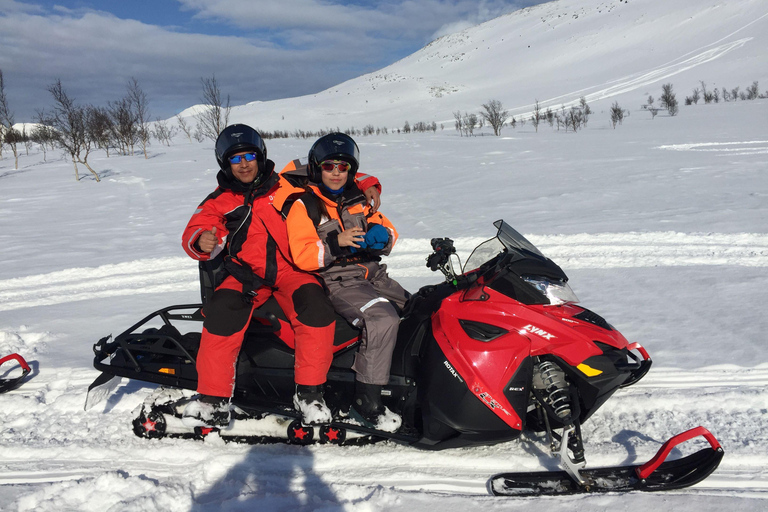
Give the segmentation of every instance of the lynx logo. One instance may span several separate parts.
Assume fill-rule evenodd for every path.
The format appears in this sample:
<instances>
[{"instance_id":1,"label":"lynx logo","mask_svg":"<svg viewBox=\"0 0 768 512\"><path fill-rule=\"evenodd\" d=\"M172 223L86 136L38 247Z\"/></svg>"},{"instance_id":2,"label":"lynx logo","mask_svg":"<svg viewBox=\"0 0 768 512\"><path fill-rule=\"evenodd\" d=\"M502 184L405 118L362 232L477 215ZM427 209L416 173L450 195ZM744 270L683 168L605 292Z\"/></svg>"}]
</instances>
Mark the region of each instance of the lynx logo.
<instances>
[{"instance_id":1,"label":"lynx logo","mask_svg":"<svg viewBox=\"0 0 768 512\"><path fill-rule=\"evenodd\" d=\"M447 360L444 360L444 365L453 376L463 383L464 381L456 371Z\"/></svg>"},{"instance_id":2,"label":"lynx logo","mask_svg":"<svg viewBox=\"0 0 768 512\"><path fill-rule=\"evenodd\" d=\"M333 143L339 146L343 146L344 144L344 142L343 141L333 140Z\"/></svg>"},{"instance_id":3,"label":"lynx logo","mask_svg":"<svg viewBox=\"0 0 768 512\"><path fill-rule=\"evenodd\" d=\"M243 134L242 132L238 133L231 133L232 137L237 138L239 139Z\"/></svg>"},{"instance_id":4,"label":"lynx logo","mask_svg":"<svg viewBox=\"0 0 768 512\"><path fill-rule=\"evenodd\" d=\"M522 330L530 333L535 334L548 340L556 338L555 336L533 325L529 324L522 329Z\"/></svg>"}]
</instances>

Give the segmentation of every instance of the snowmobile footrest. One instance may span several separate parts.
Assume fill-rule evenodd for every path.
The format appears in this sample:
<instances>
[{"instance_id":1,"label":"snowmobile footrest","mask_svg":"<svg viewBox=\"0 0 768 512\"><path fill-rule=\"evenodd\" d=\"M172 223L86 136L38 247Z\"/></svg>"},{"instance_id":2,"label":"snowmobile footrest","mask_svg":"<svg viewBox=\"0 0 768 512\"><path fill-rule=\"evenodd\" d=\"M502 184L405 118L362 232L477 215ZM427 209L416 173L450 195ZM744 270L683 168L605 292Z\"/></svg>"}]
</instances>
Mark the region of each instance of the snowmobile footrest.
<instances>
[{"instance_id":1,"label":"snowmobile footrest","mask_svg":"<svg viewBox=\"0 0 768 512\"><path fill-rule=\"evenodd\" d=\"M580 486L566 471L549 472L513 473L498 474L490 479L489 488L492 494L499 496L520 496L563 495L585 493L644 491L662 491L684 488L695 484L707 478L718 466L724 454L723 450L712 434L703 427L698 427L673 437L667 441L652 459L644 465L587 469L583 469L578 472L588 483ZM676 445L700 435L705 437L710 443L709 447L677 460L663 461L669 453Z\"/></svg>"}]
</instances>

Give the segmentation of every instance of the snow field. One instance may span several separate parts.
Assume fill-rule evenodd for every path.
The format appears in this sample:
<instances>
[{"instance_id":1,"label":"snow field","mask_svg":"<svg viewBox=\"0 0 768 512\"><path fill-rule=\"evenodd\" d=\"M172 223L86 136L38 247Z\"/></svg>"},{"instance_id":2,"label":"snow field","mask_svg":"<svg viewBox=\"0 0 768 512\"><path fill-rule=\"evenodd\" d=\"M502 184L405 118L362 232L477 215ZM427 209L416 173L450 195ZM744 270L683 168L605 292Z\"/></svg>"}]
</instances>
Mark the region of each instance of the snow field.
<instances>
[{"instance_id":1,"label":"snow field","mask_svg":"<svg viewBox=\"0 0 768 512\"><path fill-rule=\"evenodd\" d=\"M433 134L391 134L358 138L365 171L380 178L384 187L382 211L395 223L401 238L387 262L392 275L411 291L443 279L424 267L431 237L452 237L463 262L475 245L493 235L492 221L505 219L564 269L582 303L649 350L655 365L640 384L618 392L583 426L589 467L646 461L671 436L700 424L711 430L726 449L722 465L710 478L693 488L677 492L512 500L488 497L485 483L497 471L556 469L543 441L529 435L514 443L432 453L392 443L353 447L225 444L213 435L204 442L138 439L131 433L131 420L153 387L125 380L104 405L84 412L86 386L94 379L91 345L103 336L118 333L157 308L199 301L196 266L179 248L181 230L199 202L215 188L212 143L192 144L178 137L171 147L152 145L150 157L93 154L89 161L101 173L101 184L86 176L75 183L71 164L58 152L22 154L18 171L6 157L0 163L0 353L19 352L30 362L34 374L18 389L0 396L0 509L12 511L238 511L242 510L339 511L433 510L454 511L646 510L763 512L768 494L768 349L764 308L768 283L768 181L766 175L768 100L683 107L675 118L640 110L648 95L659 96L662 83L674 82L679 101L703 80L711 87L744 87L758 79L765 88L766 6L758 0L701 6L698 2L559 0L444 38L384 71L373 95L369 75L311 97L256 103L235 109L231 120L271 130L363 126L375 115L391 129L409 121L445 120L446 128ZM449 118L452 110L476 110L482 102L499 97L516 116L530 111L535 97L556 107L576 101L584 94L595 111L587 128L573 134L542 126L505 127L501 136L458 137ZM308 151L311 140L267 140L270 158L280 166ZM613 131L607 111L616 100L632 114ZM704 445L696 439L671 454L677 457ZM501 70L491 84L477 69ZM295 126L298 118L318 126Z\"/></svg>"},{"instance_id":2,"label":"snow field","mask_svg":"<svg viewBox=\"0 0 768 512\"><path fill-rule=\"evenodd\" d=\"M719 234L670 233L610 233L567 235L526 235L529 239L549 257L566 269L613 268L636 268L666 266L725 265L751 267L768 267L768 235L753 233ZM173 292L195 292L200 287L196 262L185 257L156 258L90 268L74 268L50 273L0 281L0 311L127 295ZM421 278L432 281L439 281L440 275L431 273L422 262L431 249L429 239L401 239L386 262L394 278ZM454 240L458 256L465 262L473 248L486 239L473 237Z\"/></svg>"}]
</instances>

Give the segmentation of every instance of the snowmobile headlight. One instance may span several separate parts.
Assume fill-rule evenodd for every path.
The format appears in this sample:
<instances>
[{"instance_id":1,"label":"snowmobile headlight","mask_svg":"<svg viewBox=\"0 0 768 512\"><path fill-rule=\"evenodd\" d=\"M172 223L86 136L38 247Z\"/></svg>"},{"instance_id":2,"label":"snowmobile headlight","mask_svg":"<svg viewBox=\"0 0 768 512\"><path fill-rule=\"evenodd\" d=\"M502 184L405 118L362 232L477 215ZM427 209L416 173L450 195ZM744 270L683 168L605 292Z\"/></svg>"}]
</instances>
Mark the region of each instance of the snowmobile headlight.
<instances>
[{"instance_id":1,"label":"snowmobile headlight","mask_svg":"<svg viewBox=\"0 0 768 512\"><path fill-rule=\"evenodd\" d=\"M546 297L547 297L552 305L558 305L570 303L575 303L579 302L578 298L570 287L567 282L559 280L550 279L542 276L523 276L522 279L532 286Z\"/></svg>"}]
</instances>

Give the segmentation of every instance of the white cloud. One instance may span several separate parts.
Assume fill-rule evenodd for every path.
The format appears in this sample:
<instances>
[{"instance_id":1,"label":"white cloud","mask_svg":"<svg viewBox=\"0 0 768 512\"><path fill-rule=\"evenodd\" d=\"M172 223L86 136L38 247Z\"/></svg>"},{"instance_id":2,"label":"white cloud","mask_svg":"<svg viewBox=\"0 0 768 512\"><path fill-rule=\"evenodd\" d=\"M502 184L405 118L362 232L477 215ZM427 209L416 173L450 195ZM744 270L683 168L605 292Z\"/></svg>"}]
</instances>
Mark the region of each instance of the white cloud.
<instances>
[{"instance_id":1,"label":"white cloud","mask_svg":"<svg viewBox=\"0 0 768 512\"><path fill-rule=\"evenodd\" d=\"M122 19L105 12L85 8L75 11L64 8L54 11L9 0L0 0L0 67L4 73L10 102L20 120L30 120L35 110L51 104L46 87L58 78L76 100L101 106L124 95L129 78L136 77L149 96L156 113L168 116L200 101L200 78L215 74L225 94L230 94L234 104L314 93L386 65L419 49L441 31L476 23L510 8L512 3L500 0L388 0L362 5L320 0L283 0L279 2L254 2L247 0L179 0L184 9L191 11L197 21L208 20L231 34L222 36L187 33L138 21Z\"/></svg>"},{"instance_id":2,"label":"white cloud","mask_svg":"<svg viewBox=\"0 0 768 512\"><path fill-rule=\"evenodd\" d=\"M0 13L12 14L13 13L32 13L43 12L42 7L37 5L17 2L14 0L0 0Z\"/></svg>"}]
</instances>

